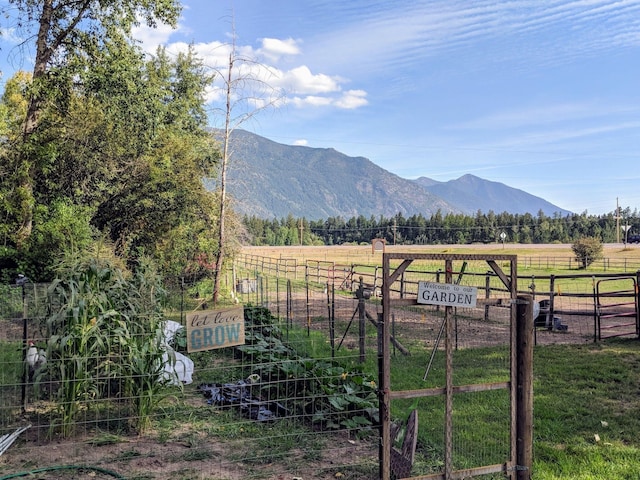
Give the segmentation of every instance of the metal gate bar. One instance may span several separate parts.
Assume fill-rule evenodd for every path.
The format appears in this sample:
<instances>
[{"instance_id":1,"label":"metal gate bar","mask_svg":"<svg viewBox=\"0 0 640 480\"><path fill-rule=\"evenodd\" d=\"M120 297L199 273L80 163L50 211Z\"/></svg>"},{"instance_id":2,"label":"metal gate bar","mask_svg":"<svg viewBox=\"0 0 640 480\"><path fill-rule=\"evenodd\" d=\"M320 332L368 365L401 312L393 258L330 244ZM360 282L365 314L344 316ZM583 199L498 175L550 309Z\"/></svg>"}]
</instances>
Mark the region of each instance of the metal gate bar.
<instances>
[{"instance_id":1,"label":"metal gate bar","mask_svg":"<svg viewBox=\"0 0 640 480\"><path fill-rule=\"evenodd\" d=\"M600 280L596 283L596 315L597 337L598 340L609 338L627 336L633 335L640 336L640 315L638 305L638 285L635 277L630 277L604 279ZM610 291L602 292L601 285L614 281L624 281L630 280L633 288L625 290ZM632 317L633 321L628 321L621 323L611 323L603 325L603 320L619 319L628 319ZM625 298L633 299L627 302L605 303L602 301L606 298L618 299ZM603 331L610 333L603 336Z\"/></svg>"}]
</instances>

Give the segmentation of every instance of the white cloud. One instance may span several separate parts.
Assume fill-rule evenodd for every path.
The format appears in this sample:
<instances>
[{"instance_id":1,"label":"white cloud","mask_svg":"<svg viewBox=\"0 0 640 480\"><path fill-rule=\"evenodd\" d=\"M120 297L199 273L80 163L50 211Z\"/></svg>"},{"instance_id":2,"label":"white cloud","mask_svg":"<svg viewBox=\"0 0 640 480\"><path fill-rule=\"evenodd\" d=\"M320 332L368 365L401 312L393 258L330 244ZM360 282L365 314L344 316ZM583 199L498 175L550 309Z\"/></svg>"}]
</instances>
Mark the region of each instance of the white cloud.
<instances>
[{"instance_id":1,"label":"white cloud","mask_svg":"<svg viewBox=\"0 0 640 480\"><path fill-rule=\"evenodd\" d=\"M285 40L283 40L272 38L262 38L262 46L258 51L259 54L272 61L277 61L283 56L294 56L301 53L296 41L290 38Z\"/></svg>"},{"instance_id":2,"label":"white cloud","mask_svg":"<svg viewBox=\"0 0 640 480\"><path fill-rule=\"evenodd\" d=\"M296 94L313 94L334 92L340 90L339 85L340 79L336 77L332 77L324 74L313 74L307 66L303 65L285 72L281 79L281 84L288 92Z\"/></svg>"},{"instance_id":3,"label":"white cloud","mask_svg":"<svg viewBox=\"0 0 640 480\"><path fill-rule=\"evenodd\" d=\"M236 47L236 56L241 60L234 65L236 77L247 79L243 83L244 94L253 99L254 105L258 107L268 103L277 106L292 104L300 108L334 106L341 109L354 109L368 104L365 90L342 90L342 85L347 81L337 76L332 76L321 73L313 73L307 65L301 65L285 71L258 61L244 61L244 59L257 58L258 51L253 50L250 46ZM218 72L218 79L226 78L229 58L233 48L231 45L216 41L207 43L200 43L191 45L197 56L202 59L205 66ZM224 85L218 80L215 86L208 91L207 98L208 102L218 102L224 98ZM167 52L176 55L190 46L183 42L177 42L167 45ZM279 101L274 101L274 97L285 97Z\"/></svg>"},{"instance_id":4,"label":"white cloud","mask_svg":"<svg viewBox=\"0 0 640 480\"><path fill-rule=\"evenodd\" d=\"M25 40L19 36L15 28L0 28L0 36L2 39L2 41L10 44L15 45Z\"/></svg>"},{"instance_id":5,"label":"white cloud","mask_svg":"<svg viewBox=\"0 0 640 480\"><path fill-rule=\"evenodd\" d=\"M310 96L300 97L295 96L290 99L290 103L300 108L309 106L318 107L325 107L330 105L334 102L331 98L318 96L308 95Z\"/></svg>"},{"instance_id":6,"label":"white cloud","mask_svg":"<svg viewBox=\"0 0 640 480\"><path fill-rule=\"evenodd\" d=\"M349 90L335 95L327 95L321 96L317 95L297 96L290 98L288 102L299 108L310 107L335 107L341 109L355 109L367 105L366 92L359 90Z\"/></svg>"},{"instance_id":7,"label":"white cloud","mask_svg":"<svg viewBox=\"0 0 640 480\"><path fill-rule=\"evenodd\" d=\"M252 101L254 106L258 108L268 103L277 107L287 104L292 104L300 108L333 106L342 109L355 109L367 104L366 92L362 90L343 90L342 86L348 81L338 76L312 72L308 66L303 64L284 70L277 67L278 61L286 56L293 57L301 53L298 42L293 39L262 38L259 49L249 45L235 45L235 56L237 60L234 66L236 78L243 78L243 95ZM234 44L219 41L203 42L190 44L181 41L169 42L171 35L176 31L165 25L159 25L157 29L142 27L136 29L135 36L142 44L144 50L153 54L159 45L164 45L168 54L175 56L191 47L207 69L217 72L218 81L206 92L207 103L215 103L223 100L225 87L221 79L227 77L229 57L233 52Z\"/></svg>"},{"instance_id":8,"label":"white cloud","mask_svg":"<svg viewBox=\"0 0 640 480\"><path fill-rule=\"evenodd\" d=\"M132 28L132 33L133 37L140 42L144 51L150 53L155 53L158 46L166 44L172 34L181 28L180 26L176 29L164 23L158 22L157 26L153 28L147 26L143 23L137 27Z\"/></svg>"},{"instance_id":9,"label":"white cloud","mask_svg":"<svg viewBox=\"0 0 640 480\"><path fill-rule=\"evenodd\" d=\"M640 12L640 0L610 0L542 1L520 0L507 1L483 0L415 0L410 6L405 2L378 2L365 12L352 8L348 1L341 10L332 12L333 16L342 18L342 28L329 31L306 42L305 53L309 63L324 69L331 69L363 75L371 75L375 72L392 70L424 61L425 57L446 56L465 51L473 55L479 42L491 42L496 46L484 56L485 65L508 60L520 60L524 68L532 69L542 64L559 64L606 51L616 52L621 48L634 48L640 45L637 19ZM528 52L521 51L526 44Z\"/></svg>"},{"instance_id":10,"label":"white cloud","mask_svg":"<svg viewBox=\"0 0 640 480\"><path fill-rule=\"evenodd\" d=\"M555 123L578 122L613 116L626 116L637 118L639 111L633 106L617 105L604 105L592 102L582 103L558 103L513 110L498 112L460 123L448 128L453 129L510 129L529 126L548 125Z\"/></svg>"},{"instance_id":11,"label":"white cloud","mask_svg":"<svg viewBox=\"0 0 640 480\"><path fill-rule=\"evenodd\" d=\"M307 146L308 144L308 140L304 139L298 139L293 142L293 145L300 146Z\"/></svg>"},{"instance_id":12,"label":"white cloud","mask_svg":"<svg viewBox=\"0 0 640 480\"><path fill-rule=\"evenodd\" d=\"M353 109L358 108L364 106L368 104L366 97L366 92L362 90L347 90L342 96L335 104L337 107L345 109Z\"/></svg>"}]
</instances>

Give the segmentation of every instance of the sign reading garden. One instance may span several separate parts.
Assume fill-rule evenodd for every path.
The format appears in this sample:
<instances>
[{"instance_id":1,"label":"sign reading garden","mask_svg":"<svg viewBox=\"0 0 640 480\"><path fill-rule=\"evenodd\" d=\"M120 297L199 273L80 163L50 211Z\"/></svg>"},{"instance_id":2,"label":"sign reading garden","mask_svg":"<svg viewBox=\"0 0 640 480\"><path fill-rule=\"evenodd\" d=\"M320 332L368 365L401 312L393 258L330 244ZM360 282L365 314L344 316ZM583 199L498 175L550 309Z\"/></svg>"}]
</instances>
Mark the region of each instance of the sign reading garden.
<instances>
[{"instance_id":1,"label":"sign reading garden","mask_svg":"<svg viewBox=\"0 0 640 480\"><path fill-rule=\"evenodd\" d=\"M460 307L475 307L477 302L477 287L462 286L454 284L450 284L421 281L418 284L418 290L417 303Z\"/></svg>"},{"instance_id":2,"label":"sign reading garden","mask_svg":"<svg viewBox=\"0 0 640 480\"><path fill-rule=\"evenodd\" d=\"M209 350L245 344L244 313L243 306L230 308L215 310L194 312L187 315L186 321L187 343L187 351L192 352Z\"/></svg>"}]
</instances>

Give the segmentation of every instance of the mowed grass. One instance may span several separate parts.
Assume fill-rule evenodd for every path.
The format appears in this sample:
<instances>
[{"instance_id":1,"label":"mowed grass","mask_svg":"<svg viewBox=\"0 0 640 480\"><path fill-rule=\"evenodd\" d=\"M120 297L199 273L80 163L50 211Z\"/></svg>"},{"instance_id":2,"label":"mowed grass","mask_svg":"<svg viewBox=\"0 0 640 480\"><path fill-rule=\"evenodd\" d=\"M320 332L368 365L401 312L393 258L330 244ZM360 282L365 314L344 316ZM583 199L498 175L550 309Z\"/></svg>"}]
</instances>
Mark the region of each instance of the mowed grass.
<instances>
[{"instance_id":1,"label":"mowed grass","mask_svg":"<svg viewBox=\"0 0 640 480\"><path fill-rule=\"evenodd\" d=\"M640 478L640 343L636 340L616 340L598 344L535 346L534 353L534 460L532 478L536 480L633 480ZM486 392L457 394L454 398L453 438L454 452L453 462L455 470L502 463L507 459L509 450L509 397L506 389ZM413 408L419 408L418 448L412 476L441 472L444 459L444 397L427 397L417 400L397 400L392 403L392 419L405 419ZM454 384L497 382L508 379L507 348L490 348L461 350L454 353ZM425 388L444 384L443 358L436 358L426 382L422 382L429 352L412 351L411 357L397 357L392 360L392 384L395 389ZM491 479L503 478L499 473Z\"/></svg>"},{"instance_id":2,"label":"mowed grass","mask_svg":"<svg viewBox=\"0 0 640 480\"><path fill-rule=\"evenodd\" d=\"M640 342L636 339L616 339L605 342L575 345L534 346L534 450L533 479L550 480L594 480L598 479L629 480L640 478ZM509 401L508 390L457 394L454 399L454 467L458 469L501 463L508 457ZM444 459L444 397L427 397L417 400L396 400L392 402L392 420L406 419L413 408L419 409L418 448L412 476L441 472ZM509 381L509 354L507 346L458 350L454 351L454 384L459 385ZM411 356L393 355L391 381L393 390L406 390L444 386L444 354L439 351L426 375L431 349L422 347L417 342L410 345ZM329 356L328 345L312 335L309 339L314 349L312 356ZM372 376L377 373L376 355L367 355L365 368ZM295 340L302 347L304 335ZM497 474L491 478L504 478Z\"/></svg>"},{"instance_id":3,"label":"mowed grass","mask_svg":"<svg viewBox=\"0 0 640 480\"><path fill-rule=\"evenodd\" d=\"M532 478L542 480L630 480L640 478L640 348L638 340L616 340L598 344L536 346L534 350L534 460ZM486 392L457 394L454 399L454 468L458 469L503 463L509 456L509 398L507 389ZM417 400L396 400L392 402L392 420L405 419L413 408L419 409L418 445L412 476L441 472L444 460L444 397L427 397ZM295 449L311 452L315 447L299 443L309 436L302 425L285 422L287 434L274 434L272 425L266 432L263 425L243 424L241 429L231 428L238 419L208 415L206 425L207 434L224 440L232 433L234 439L246 438L252 452L239 452L244 464L251 458L278 463L288 458L294 446L287 441L293 429L299 429ZM503 346L478 349L462 349L454 352L454 384L459 385L473 383L500 382L508 379L508 349ZM425 382L425 370L431 351L413 344L410 356L397 355L392 358L392 385L394 390L435 387L444 383L444 357L438 353ZM296 343L303 352L305 337L310 342L306 353L324 358L329 355L328 344L316 335L295 334ZM372 376L377 373L376 355L367 355L365 368ZM363 476L343 465L340 471L344 478L376 478ZM251 439L263 436L268 440L264 445L254 443ZM352 357L344 357L345 365L355 361ZM486 478L499 479L503 475L497 474ZM177 420L170 416L166 419L170 422Z\"/></svg>"},{"instance_id":4,"label":"mowed grass","mask_svg":"<svg viewBox=\"0 0 640 480\"><path fill-rule=\"evenodd\" d=\"M618 340L605 343L576 346L554 346L536 347L534 363L534 478L543 480L560 479L579 479L584 480L607 479L640 479L640 343L636 340Z\"/></svg>"}]
</instances>

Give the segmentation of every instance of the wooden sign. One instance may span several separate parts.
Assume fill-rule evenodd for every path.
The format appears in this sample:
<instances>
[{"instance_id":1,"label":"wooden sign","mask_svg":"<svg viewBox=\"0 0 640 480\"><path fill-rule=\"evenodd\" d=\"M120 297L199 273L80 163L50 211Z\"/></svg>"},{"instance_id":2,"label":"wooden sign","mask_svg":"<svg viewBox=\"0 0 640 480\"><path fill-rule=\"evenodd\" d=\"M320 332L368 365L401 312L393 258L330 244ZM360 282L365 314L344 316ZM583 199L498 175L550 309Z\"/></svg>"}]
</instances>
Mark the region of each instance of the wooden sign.
<instances>
[{"instance_id":1,"label":"wooden sign","mask_svg":"<svg viewBox=\"0 0 640 480\"><path fill-rule=\"evenodd\" d=\"M372 253L379 251L383 253L384 253L386 244L385 239L379 238L374 238L376 239L372 239Z\"/></svg>"},{"instance_id":2,"label":"wooden sign","mask_svg":"<svg viewBox=\"0 0 640 480\"><path fill-rule=\"evenodd\" d=\"M477 287L462 286L454 284L450 284L431 282L420 281L418 284L418 292L417 303L460 307L475 307L477 302Z\"/></svg>"},{"instance_id":3,"label":"wooden sign","mask_svg":"<svg viewBox=\"0 0 640 480\"><path fill-rule=\"evenodd\" d=\"M230 308L206 311L200 311L187 314L186 321L187 343L187 352L193 352L209 350L244 344L245 340L244 315L244 310L242 306Z\"/></svg>"}]
</instances>

